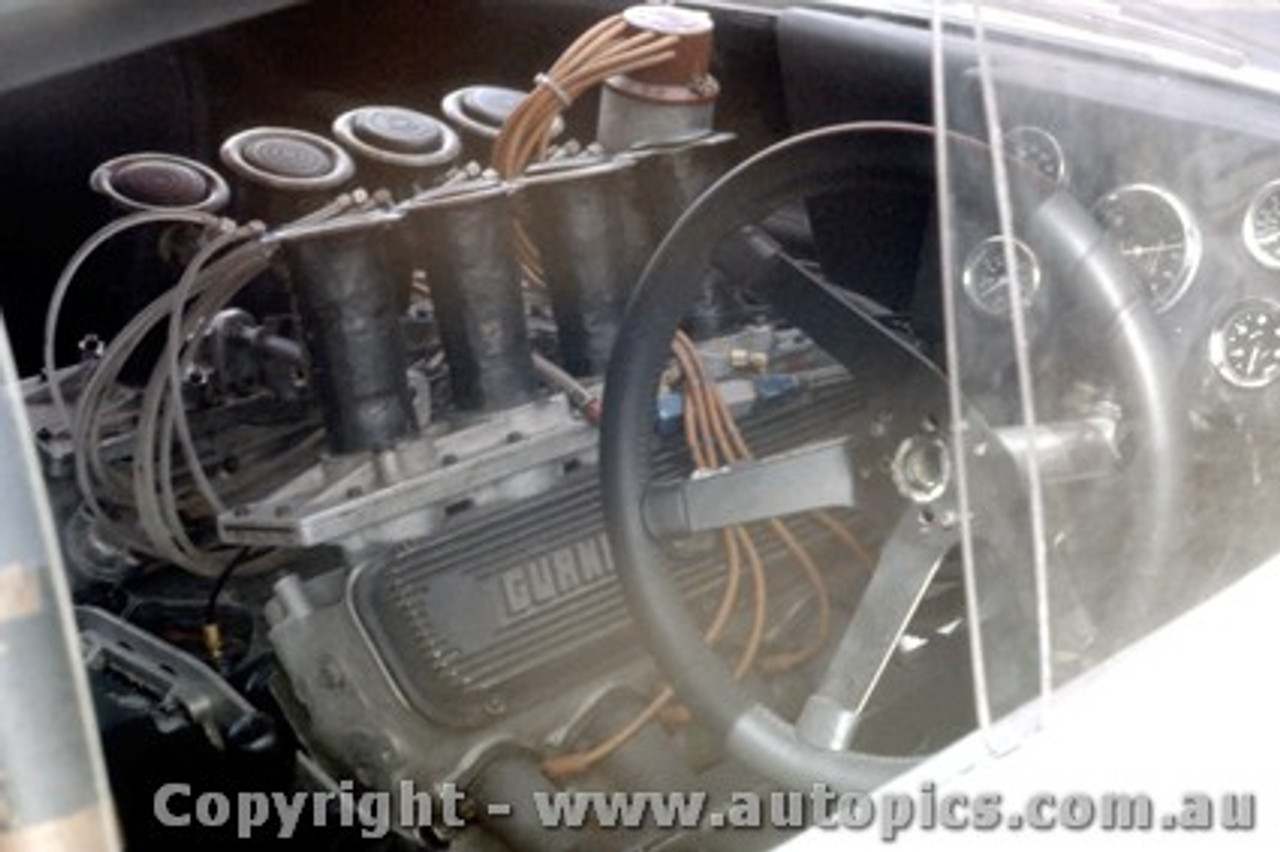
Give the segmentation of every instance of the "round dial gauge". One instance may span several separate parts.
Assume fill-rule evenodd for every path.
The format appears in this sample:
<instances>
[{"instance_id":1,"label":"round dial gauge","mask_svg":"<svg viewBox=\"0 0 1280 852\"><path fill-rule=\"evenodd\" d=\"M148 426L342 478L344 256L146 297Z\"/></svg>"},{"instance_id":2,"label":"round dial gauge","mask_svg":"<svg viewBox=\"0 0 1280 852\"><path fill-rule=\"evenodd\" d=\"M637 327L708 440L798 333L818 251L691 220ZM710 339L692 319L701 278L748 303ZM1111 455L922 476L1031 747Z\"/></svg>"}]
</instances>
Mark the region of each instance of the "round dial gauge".
<instances>
[{"instance_id":1,"label":"round dial gauge","mask_svg":"<svg viewBox=\"0 0 1280 852\"><path fill-rule=\"evenodd\" d=\"M1025 125L1012 128L1004 134L1003 141L1005 149L1011 157L1022 162L1055 184L1064 185L1067 178L1067 167L1062 147L1056 138L1046 130L1035 126Z\"/></svg>"},{"instance_id":2,"label":"round dial gauge","mask_svg":"<svg viewBox=\"0 0 1280 852\"><path fill-rule=\"evenodd\" d=\"M1010 283L1013 278L1008 269L1007 247L1012 244L1014 262L1021 300L1024 310L1032 304L1041 282L1041 270L1034 253L1021 241L996 235L983 240L969 253L964 265L962 277L963 289L973 305L987 315L1003 318L1009 316L1011 309Z\"/></svg>"},{"instance_id":3,"label":"round dial gauge","mask_svg":"<svg viewBox=\"0 0 1280 852\"><path fill-rule=\"evenodd\" d=\"M1280 179L1267 184L1260 189L1249 204L1243 223L1243 236L1246 247L1258 262L1269 268L1280 268Z\"/></svg>"},{"instance_id":4,"label":"round dial gauge","mask_svg":"<svg viewBox=\"0 0 1280 852\"><path fill-rule=\"evenodd\" d=\"M1136 184L1115 189L1096 203L1094 212L1118 251L1127 261L1145 290L1151 306L1159 313L1171 308L1185 293L1197 270L1202 250L1201 237L1190 213L1179 199L1159 187Z\"/></svg>"},{"instance_id":5,"label":"round dial gauge","mask_svg":"<svg viewBox=\"0 0 1280 852\"><path fill-rule=\"evenodd\" d=\"M1214 329L1209 339L1209 356L1212 364L1222 378L1234 385L1244 388L1261 388L1280 378L1280 302L1263 299L1253 299L1236 304Z\"/></svg>"}]
</instances>

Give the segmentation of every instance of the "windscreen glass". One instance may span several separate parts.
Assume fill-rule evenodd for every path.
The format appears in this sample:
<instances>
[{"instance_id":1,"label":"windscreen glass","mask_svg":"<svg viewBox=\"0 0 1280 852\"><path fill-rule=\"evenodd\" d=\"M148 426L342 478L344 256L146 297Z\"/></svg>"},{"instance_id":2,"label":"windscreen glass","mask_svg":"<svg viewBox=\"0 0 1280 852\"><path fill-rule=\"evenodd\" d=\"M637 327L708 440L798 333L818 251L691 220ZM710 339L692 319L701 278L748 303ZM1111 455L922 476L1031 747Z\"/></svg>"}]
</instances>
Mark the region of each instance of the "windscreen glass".
<instances>
[{"instance_id":1,"label":"windscreen glass","mask_svg":"<svg viewBox=\"0 0 1280 852\"><path fill-rule=\"evenodd\" d=\"M1258 50L1233 34L1249 28L1247 11L1221 7L1157 8L1151 4L938 4L934 8L933 102L939 183L938 249L951 427L948 451L972 622L971 637L979 723L988 722L1057 688L1261 563L1279 542L1271 517L1280 485L1280 446L1274 426L1280 403L1280 106Z\"/></svg>"}]
</instances>

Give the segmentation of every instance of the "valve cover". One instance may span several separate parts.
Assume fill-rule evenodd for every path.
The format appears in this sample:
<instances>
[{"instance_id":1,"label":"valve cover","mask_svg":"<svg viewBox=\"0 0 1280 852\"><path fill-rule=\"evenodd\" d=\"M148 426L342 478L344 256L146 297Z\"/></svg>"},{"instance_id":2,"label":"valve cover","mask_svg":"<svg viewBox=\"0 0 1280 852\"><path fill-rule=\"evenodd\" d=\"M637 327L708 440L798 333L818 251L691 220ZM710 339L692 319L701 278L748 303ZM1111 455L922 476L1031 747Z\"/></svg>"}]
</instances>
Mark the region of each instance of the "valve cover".
<instances>
[{"instance_id":1,"label":"valve cover","mask_svg":"<svg viewBox=\"0 0 1280 852\"><path fill-rule=\"evenodd\" d=\"M515 713L574 684L595 678L644 654L617 580L603 522L597 470L586 469L550 493L449 525L430 540L405 545L361 567L353 577L350 597L358 621L398 689L413 707L436 723L462 727L492 723L494 715ZM858 404L849 384L842 383L802 402L794 402L751 418L744 426L754 448L763 453L828 434ZM717 603L724 570L717 535L711 534L670 561L693 606L707 619ZM655 469L673 474L690 469L682 446L672 437L656 452ZM798 517L792 528L819 553L829 534L816 524ZM789 584L804 583L799 571L770 570L770 597L777 599ZM771 535L757 535L757 545L767 563L789 558Z\"/></svg>"}]
</instances>

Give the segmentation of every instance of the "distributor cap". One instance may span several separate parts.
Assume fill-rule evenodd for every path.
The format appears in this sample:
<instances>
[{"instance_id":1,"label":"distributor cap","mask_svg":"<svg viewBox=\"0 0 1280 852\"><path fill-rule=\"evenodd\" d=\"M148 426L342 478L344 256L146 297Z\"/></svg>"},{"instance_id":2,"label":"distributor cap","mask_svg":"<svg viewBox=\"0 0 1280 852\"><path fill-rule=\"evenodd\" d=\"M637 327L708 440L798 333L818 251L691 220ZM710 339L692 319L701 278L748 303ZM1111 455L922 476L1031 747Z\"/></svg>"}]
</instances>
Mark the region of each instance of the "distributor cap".
<instances>
[{"instance_id":1,"label":"distributor cap","mask_svg":"<svg viewBox=\"0 0 1280 852\"><path fill-rule=\"evenodd\" d=\"M611 78L606 84L610 87L640 99L663 102L696 103L716 99L720 87L710 73L714 30L712 18L705 12L662 5L643 5L627 8L622 15L631 33L651 33L662 36L674 36L677 40L671 60Z\"/></svg>"}]
</instances>

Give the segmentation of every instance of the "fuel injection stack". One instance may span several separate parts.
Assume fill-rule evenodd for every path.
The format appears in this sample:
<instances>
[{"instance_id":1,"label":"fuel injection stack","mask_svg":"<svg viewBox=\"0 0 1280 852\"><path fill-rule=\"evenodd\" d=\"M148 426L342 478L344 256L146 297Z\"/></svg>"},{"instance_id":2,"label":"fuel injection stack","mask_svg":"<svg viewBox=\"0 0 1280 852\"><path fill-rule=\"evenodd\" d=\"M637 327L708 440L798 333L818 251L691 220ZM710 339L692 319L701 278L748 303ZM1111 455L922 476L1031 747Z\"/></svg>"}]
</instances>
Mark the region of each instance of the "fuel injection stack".
<instances>
[{"instance_id":1,"label":"fuel injection stack","mask_svg":"<svg viewBox=\"0 0 1280 852\"><path fill-rule=\"evenodd\" d=\"M575 377L601 374L639 266L676 216L716 175L715 151L728 137L713 133L712 116L719 85L710 74L713 23L707 14L665 6L636 6L592 28L588 35L615 34L593 50L537 76L532 93L485 85L468 86L445 97L442 111L454 125L404 107L370 106L343 113L331 128L341 147L316 135L286 128L255 128L235 135L222 146L222 159L239 181L240 212L277 226L319 209L339 193L359 185L374 192L363 205L323 221L287 227L275 235L281 242L322 406L343 411L325 415L334 453L379 449L418 433L402 381L406 366L393 319L403 310L415 271L426 280L449 369L453 403L467 412L497 411L528 402L538 387L525 320L526 290L543 289L553 306L562 362ZM596 143L556 142L564 130L563 113L582 91L598 83L602 88ZM458 163L463 151L489 161Z\"/></svg>"},{"instance_id":2,"label":"fuel injection stack","mask_svg":"<svg viewBox=\"0 0 1280 852\"><path fill-rule=\"evenodd\" d=\"M99 355L74 409L58 399L69 423L76 479L93 526L82 538L125 564L147 555L221 583L261 553L268 569L278 549L337 546L351 578L362 578L377 611L424 616L422 584L449 581L439 570L450 535L429 536L474 510L517 511L587 542L605 565L593 478L574 474L596 462L598 403L591 388L603 374L640 268L677 217L718 175L728 135L713 131L718 84L710 73L714 27L706 13L646 4L607 18L583 33L525 92L489 85L468 86L444 98L441 118L401 105L365 105L336 116L327 135L293 127L255 126L229 136L219 150L230 181L200 163L149 152L109 162L95 174L93 185L117 207L179 225L166 232L166 274L181 270L177 285L156 295ZM314 642L290 640L292 627L335 605L328 573L306 581L290 573L276 583L268 614L272 643L288 671L306 671ZM269 435L236 471L208 434L249 426ZM143 387L134 434L103 432L120 385ZM595 88L601 93L593 142L570 140L564 113ZM308 395L314 406L252 408L255 394L294 403ZM570 492L586 512L566 511L549 499ZM213 403L195 412L205 379L217 386ZM559 552L545 542L519 542L545 560ZM153 358L135 358L162 331L165 345ZM220 659L222 639L205 625L210 656ZM150 372L129 381L123 368L142 360ZM383 649L418 647L402 637L382 638ZM108 437L129 445L112 457Z\"/></svg>"},{"instance_id":3,"label":"fuel injection stack","mask_svg":"<svg viewBox=\"0 0 1280 852\"><path fill-rule=\"evenodd\" d=\"M233 214L265 223L274 293L285 292L299 328L309 386L321 412L327 453L322 463L267 496L219 512L218 533L223 543L296 547L331 542L357 553L369 546L427 535L452 514L492 502L529 496L551 487L566 468L594 460L594 437L581 420L548 412L542 385L549 382L592 420L599 405L584 385L603 373L631 291L646 258L681 211L717 176L727 135L714 132L712 118L719 85L710 73L713 27L708 14L668 6L635 6L590 28L525 92L489 85L470 85L443 98L444 120L404 106L370 105L345 112L333 121L331 139L292 127L256 127L234 134L221 146L222 163L233 173ZM416 313L430 318L446 391L416 373L404 321L412 299ZM582 94L600 88L595 141L586 145L567 138L564 114ZM504 445L515 445L510 465L498 463Z\"/></svg>"}]
</instances>

